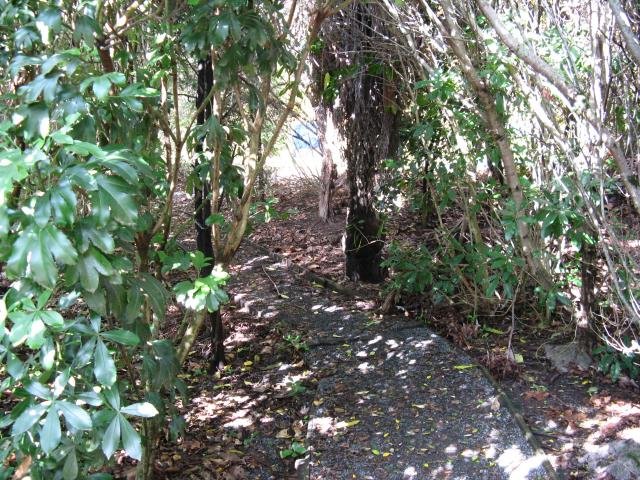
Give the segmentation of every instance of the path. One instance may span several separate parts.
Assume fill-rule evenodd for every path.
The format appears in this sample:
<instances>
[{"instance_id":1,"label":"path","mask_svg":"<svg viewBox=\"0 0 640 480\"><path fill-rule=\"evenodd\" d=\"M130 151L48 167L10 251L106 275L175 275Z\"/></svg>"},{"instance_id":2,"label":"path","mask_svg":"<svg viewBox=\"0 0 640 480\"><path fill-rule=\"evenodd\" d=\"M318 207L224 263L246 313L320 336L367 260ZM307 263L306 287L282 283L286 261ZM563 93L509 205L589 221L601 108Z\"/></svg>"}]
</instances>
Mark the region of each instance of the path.
<instances>
[{"instance_id":1,"label":"path","mask_svg":"<svg viewBox=\"0 0 640 480\"><path fill-rule=\"evenodd\" d=\"M242 266L232 290L235 301L254 316L274 318L303 334L308 349L304 354L306 365L318 382L307 425L307 455L295 462L299 479L463 479L474 480L551 478L543 467L542 457L535 454L510 412L500 403L498 395L489 381L467 356L451 347L446 341L418 323L399 317L376 318L375 314L343 308L344 298L329 294L317 295L317 288L286 263L246 248L240 252L237 264Z\"/></svg>"}]
</instances>

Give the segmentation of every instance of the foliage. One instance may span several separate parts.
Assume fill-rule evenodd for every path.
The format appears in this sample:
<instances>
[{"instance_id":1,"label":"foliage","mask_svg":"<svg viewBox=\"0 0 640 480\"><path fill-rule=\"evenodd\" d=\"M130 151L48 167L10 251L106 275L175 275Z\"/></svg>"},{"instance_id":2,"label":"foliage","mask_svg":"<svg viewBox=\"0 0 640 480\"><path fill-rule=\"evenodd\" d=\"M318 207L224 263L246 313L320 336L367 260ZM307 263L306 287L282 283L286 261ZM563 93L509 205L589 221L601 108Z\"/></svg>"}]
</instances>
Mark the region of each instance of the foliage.
<instances>
[{"instance_id":1,"label":"foliage","mask_svg":"<svg viewBox=\"0 0 640 480\"><path fill-rule=\"evenodd\" d=\"M594 349L593 353L598 362L598 369L603 373L609 376L613 382L616 382L622 374L626 374L632 379L637 379L640 372L640 365L638 362L638 357L631 352L626 353L622 353L607 345L603 345ZM627 349L629 346L629 341L627 338Z\"/></svg>"},{"instance_id":2,"label":"foliage","mask_svg":"<svg viewBox=\"0 0 640 480\"><path fill-rule=\"evenodd\" d=\"M305 446L299 442L292 442L290 448L285 449L280 451L280 458L296 458L302 456L306 454L307 450Z\"/></svg>"}]
</instances>

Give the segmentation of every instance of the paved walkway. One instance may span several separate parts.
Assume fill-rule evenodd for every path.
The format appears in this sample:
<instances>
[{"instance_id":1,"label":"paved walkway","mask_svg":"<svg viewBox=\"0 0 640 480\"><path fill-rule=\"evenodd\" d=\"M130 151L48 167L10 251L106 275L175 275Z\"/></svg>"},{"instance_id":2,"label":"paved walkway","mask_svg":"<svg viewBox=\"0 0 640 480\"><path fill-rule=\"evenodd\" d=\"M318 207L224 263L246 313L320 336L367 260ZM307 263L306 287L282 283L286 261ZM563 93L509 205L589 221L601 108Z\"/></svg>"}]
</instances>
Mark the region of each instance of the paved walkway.
<instances>
[{"instance_id":1,"label":"paved walkway","mask_svg":"<svg viewBox=\"0 0 640 480\"><path fill-rule=\"evenodd\" d=\"M332 294L303 278L298 270L273 257L252 253L250 246L239 254L238 264L243 266L232 291L236 302L255 315L273 317L303 334L308 349L305 353L305 362L318 380L314 400L310 406L306 446L308 450L306 457L296 462L298 477L305 480L358 479L459 479L474 480L551 478L543 466L543 456L536 455L508 409L500 403L498 394L489 381L467 356L451 347L449 343L420 324L400 317L377 318L372 312L362 312L340 295Z\"/></svg>"}]
</instances>

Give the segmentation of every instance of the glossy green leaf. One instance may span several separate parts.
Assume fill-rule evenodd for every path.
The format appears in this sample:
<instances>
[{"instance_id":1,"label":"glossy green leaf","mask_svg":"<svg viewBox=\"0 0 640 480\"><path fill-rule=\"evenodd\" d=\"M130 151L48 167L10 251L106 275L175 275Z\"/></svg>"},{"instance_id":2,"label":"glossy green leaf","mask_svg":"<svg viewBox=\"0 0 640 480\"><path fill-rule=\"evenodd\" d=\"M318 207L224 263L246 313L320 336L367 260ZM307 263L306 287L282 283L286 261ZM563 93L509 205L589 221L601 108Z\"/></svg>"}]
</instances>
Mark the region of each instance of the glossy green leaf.
<instances>
[{"instance_id":1,"label":"glossy green leaf","mask_svg":"<svg viewBox=\"0 0 640 480\"><path fill-rule=\"evenodd\" d=\"M56 408L51 408L48 413L41 431L40 436L41 447L46 454L50 454L59 444L61 439L61 429L59 417Z\"/></svg>"},{"instance_id":2,"label":"glossy green leaf","mask_svg":"<svg viewBox=\"0 0 640 480\"><path fill-rule=\"evenodd\" d=\"M93 45L94 41L94 34L98 32L98 27L95 19L89 16L85 15L77 15L75 19L75 24L73 30L73 37L76 42L83 40L90 45Z\"/></svg>"},{"instance_id":3,"label":"glossy green leaf","mask_svg":"<svg viewBox=\"0 0 640 480\"><path fill-rule=\"evenodd\" d=\"M142 450L141 439L139 435L128 421L123 416L117 415L120 422L122 441L123 446L128 456L139 461L142 456Z\"/></svg>"},{"instance_id":4,"label":"glossy green leaf","mask_svg":"<svg viewBox=\"0 0 640 480\"><path fill-rule=\"evenodd\" d=\"M169 298L169 294L162 284L156 278L149 274L144 274L133 283L140 287L151 305L153 312L160 320L164 320L166 312L167 304Z\"/></svg>"},{"instance_id":5,"label":"glossy green leaf","mask_svg":"<svg viewBox=\"0 0 640 480\"><path fill-rule=\"evenodd\" d=\"M107 459L111 458L111 457L115 452L120 444L120 440L121 432L120 424L119 415L116 415L111 422L105 431L103 437L101 444L102 450Z\"/></svg>"},{"instance_id":6,"label":"glossy green leaf","mask_svg":"<svg viewBox=\"0 0 640 480\"><path fill-rule=\"evenodd\" d=\"M12 253L7 262L8 271L15 276L29 275L38 283L47 288L55 287L58 271L54 262L54 258L62 264L71 264L75 262L77 254L71 243L66 236L51 224L42 229L32 226L24 230L13 246Z\"/></svg>"},{"instance_id":7,"label":"glossy green leaf","mask_svg":"<svg viewBox=\"0 0 640 480\"><path fill-rule=\"evenodd\" d=\"M75 448L73 448L66 457L62 473L64 480L75 480L78 476L79 470Z\"/></svg>"},{"instance_id":8,"label":"glossy green leaf","mask_svg":"<svg viewBox=\"0 0 640 480\"><path fill-rule=\"evenodd\" d=\"M159 413L155 406L148 402L140 402L123 407L120 411L121 413L144 418L150 418L155 417Z\"/></svg>"},{"instance_id":9,"label":"glossy green leaf","mask_svg":"<svg viewBox=\"0 0 640 480\"><path fill-rule=\"evenodd\" d=\"M61 314L55 311L51 310L46 310L42 311L39 311L37 315L42 321L50 327L56 329L61 329L64 325L64 320Z\"/></svg>"},{"instance_id":10,"label":"glossy green leaf","mask_svg":"<svg viewBox=\"0 0 640 480\"><path fill-rule=\"evenodd\" d=\"M26 121L24 125L24 134L26 140L31 140L38 137L45 137L49 134L50 125L49 108L43 103L29 105L27 108L26 115Z\"/></svg>"},{"instance_id":11,"label":"glossy green leaf","mask_svg":"<svg viewBox=\"0 0 640 480\"><path fill-rule=\"evenodd\" d=\"M42 416L46 411L48 407L44 402L39 404L33 405L24 410L18 417L14 423L12 429L12 435L15 436L26 432L40 420Z\"/></svg>"},{"instance_id":12,"label":"glossy green leaf","mask_svg":"<svg viewBox=\"0 0 640 480\"><path fill-rule=\"evenodd\" d=\"M111 265L104 255L98 250L92 247L79 260L77 264L77 269L82 287L89 292L95 292L99 284L100 275L108 276L113 274L114 271Z\"/></svg>"},{"instance_id":13,"label":"glossy green leaf","mask_svg":"<svg viewBox=\"0 0 640 480\"><path fill-rule=\"evenodd\" d=\"M58 401L56 404L63 415L68 425L77 430L90 430L92 427L92 422L88 413L80 407L67 401Z\"/></svg>"},{"instance_id":14,"label":"glossy green leaf","mask_svg":"<svg viewBox=\"0 0 640 480\"><path fill-rule=\"evenodd\" d=\"M94 366L94 374L99 383L103 385L110 386L115 383L117 374L114 361L106 346L102 340L98 339L96 344Z\"/></svg>"},{"instance_id":15,"label":"glossy green leaf","mask_svg":"<svg viewBox=\"0 0 640 480\"><path fill-rule=\"evenodd\" d=\"M40 363L45 371L51 370L54 366L55 360L56 349L52 338L46 337L44 343L41 348L40 353Z\"/></svg>"},{"instance_id":16,"label":"glossy green leaf","mask_svg":"<svg viewBox=\"0 0 640 480\"><path fill-rule=\"evenodd\" d=\"M122 329L117 329L106 332L102 332L101 335L102 337L114 342L125 345L130 346L134 346L139 344L140 340L138 336L134 333L130 331Z\"/></svg>"},{"instance_id":17,"label":"glossy green leaf","mask_svg":"<svg viewBox=\"0 0 640 480\"><path fill-rule=\"evenodd\" d=\"M137 218L137 205L132 193L131 187L122 180L114 176L98 175L97 180L100 191L101 200L107 205L113 218L124 225L133 225Z\"/></svg>"},{"instance_id":18,"label":"glossy green leaf","mask_svg":"<svg viewBox=\"0 0 640 480\"><path fill-rule=\"evenodd\" d=\"M97 340L95 337L90 339L85 343L81 347L76 354L73 360L73 365L76 369L84 366L90 363L93 359Z\"/></svg>"}]
</instances>

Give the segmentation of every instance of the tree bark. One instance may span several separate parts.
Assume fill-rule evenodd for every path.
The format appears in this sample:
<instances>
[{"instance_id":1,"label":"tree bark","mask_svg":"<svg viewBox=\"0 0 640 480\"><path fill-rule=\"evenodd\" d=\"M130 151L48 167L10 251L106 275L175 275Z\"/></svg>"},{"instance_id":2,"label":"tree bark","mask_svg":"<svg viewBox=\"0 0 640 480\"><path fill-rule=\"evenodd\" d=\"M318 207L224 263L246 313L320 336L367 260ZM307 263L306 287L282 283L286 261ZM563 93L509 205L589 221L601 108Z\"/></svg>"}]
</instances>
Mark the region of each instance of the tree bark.
<instances>
[{"instance_id":1,"label":"tree bark","mask_svg":"<svg viewBox=\"0 0 640 480\"><path fill-rule=\"evenodd\" d=\"M319 217L323 222L327 222L333 218L332 201L335 189L335 182L337 178L337 171L327 139L327 122L328 108L321 104L316 107L316 119L319 143L322 154L322 166L319 189L318 212Z\"/></svg>"},{"instance_id":2,"label":"tree bark","mask_svg":"<svg viewBox=\"0 0 640 480\"><path fill-rule=\"evenodd\" d=\"M211 213L211 207L209 199L210 191L208 169L204 169L206 173L202 173L203 167L199 153L203 153L205 141L203 137L198 143L195 149L197 154L194 168L196 169L199 179L194 190L194 219L196 234L196 239L197 249L205 254L205 256L211 258L213 265L214 253L211 228L205 224ZM213 85L213 72L211 59L209 55L206 59L199 61L198 70L196 100L196 109L200 109ZM210 117L212 112L210 104L202 108L197 117L197 125L204 125Z\"/></svg>"},{"instance_id":3,"label":"tree bark","mask_svg":"<svg viewBox=\"0 0 640 480\"><path fill-rule=\"evenodd\" d=\"M206 220L211 216L210 187L209 168L203 168L199 154L203 152L205 139L203 138L198 143L196 147L197 156L195 166L199 180L196 184L194 195L195 208L194 217L197 249L210 259L210 263L199 272L200 277L210 276L215 260L211 226L206 225ZM206 319L209 324L212 343L212 349L210 357L210 371L224 366L224 331L220 311L206 313ZM213 86L213 73L211 57L209 55L206 59L199 61L196 98L196 109L200 109ZM212 106L209 101L200 111L197 117L197 125L204 125L212 114Z\"/></svg>"},{"instance_id":4,"label":"tree bark","mask_svg":"<svg viewBox=\"0 0 640 480\"><path fill-rule=\"evenodd\" d=\"M387 31L379 7L373 4L354 3L332 18L327 33L327 46L324 54L331 58L329 68L358 68L354 74L340 81L339 92L339 107L333 109L333 117L339 132L345 139L343 151L347 166L349 201L344 247L345 257L345 273L348 278L368 282L381 282L387 274L381 266L384 242L379 219L374 204L374 191L377 169L380 161L393 155L398 147L398 133L399 108L397 104L397 92L393 77L385 68L388 64L388 59L376 58L376 43L384 41Z\"/></svg>"}]
</instances>

